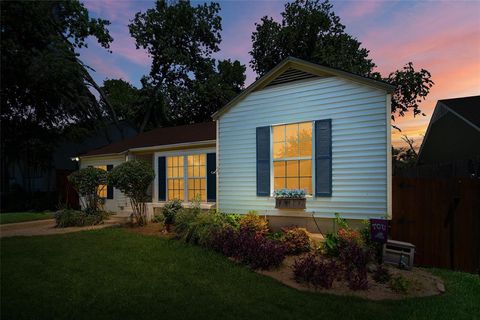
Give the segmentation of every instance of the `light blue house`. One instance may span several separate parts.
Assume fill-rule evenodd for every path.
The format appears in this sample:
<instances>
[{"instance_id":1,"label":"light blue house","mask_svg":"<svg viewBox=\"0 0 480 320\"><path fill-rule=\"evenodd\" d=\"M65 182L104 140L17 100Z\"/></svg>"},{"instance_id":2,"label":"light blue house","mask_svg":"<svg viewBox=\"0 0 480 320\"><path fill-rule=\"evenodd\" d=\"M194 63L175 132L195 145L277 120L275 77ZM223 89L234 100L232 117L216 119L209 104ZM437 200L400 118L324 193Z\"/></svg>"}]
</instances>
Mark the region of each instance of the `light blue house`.
<instances>
[{"instance_id":1,"label":"light blue house","mask_svg":"<svg viewBox=\"0 0 480 320\"><path fill-rule=\"evenodd\" d=\"M156 136L154 132L159 130L168 135L185 135L189 138L166 142L152 137L147 144L141 134L120 146L101 149L81 157L81 165L109 164L104 159L112 159L117 163L136 156L150 160L157 173L152 189L151 211L173 198L180 198L188 207L194 195L199 195L205 208L215 207L224 212L244 213L252 209L268 217L272 226L294 224L312 229L338 213L347 218L359 221L368 218L391 216L391 174L390 103L393 87L389 84L289 57L255 82L213 116L216 124L202 124L203 130L197 125L158 129L142 135ZM307 191L306 210L276 209L273 191L282 188L300 188ZM110 210L119 211L120 206L112 199ZM210 132L200 136L198 130ZM124 202L121 210L129 210Z\"/></svg>"}]
</instances>

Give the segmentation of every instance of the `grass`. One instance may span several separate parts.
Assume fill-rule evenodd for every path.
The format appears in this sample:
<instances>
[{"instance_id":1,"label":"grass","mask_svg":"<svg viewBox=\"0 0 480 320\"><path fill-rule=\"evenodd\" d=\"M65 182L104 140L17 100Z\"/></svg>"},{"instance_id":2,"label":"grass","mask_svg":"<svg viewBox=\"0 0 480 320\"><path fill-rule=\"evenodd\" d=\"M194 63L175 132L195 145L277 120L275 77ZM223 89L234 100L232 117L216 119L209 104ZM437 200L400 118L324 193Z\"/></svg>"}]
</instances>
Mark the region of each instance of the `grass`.
<instances>
[{"instance_id":1,"label":"grass","mask_svg":"<svg viewBox=\"0 0 480 320\"><path fill-rule=\"evenodd\" d=\"M119 227L100 230L52 236L7 238L1 240L1 319L10 319L169 319L323 319L327 318L360 319L480 319L480 281L478 276L443 270L432 270L445 280L447 293L441 296L393 301L372 302L358 298L300 292L285 286L270 278L259 275L213 252L172 240L135 234Z\"/></svg>"},{"instance_id":2,"label":"grass","mask_svg":"<svg viewBox=\"0 0 480 320\"><path fill-rule=\"evenodd\" d=\"M48 219L52 219L53 217L52 213L50 212L13 212L11 213L0 213L0 224L5 224L22 222L40 220Z\"/></svg>"}]
</instances>

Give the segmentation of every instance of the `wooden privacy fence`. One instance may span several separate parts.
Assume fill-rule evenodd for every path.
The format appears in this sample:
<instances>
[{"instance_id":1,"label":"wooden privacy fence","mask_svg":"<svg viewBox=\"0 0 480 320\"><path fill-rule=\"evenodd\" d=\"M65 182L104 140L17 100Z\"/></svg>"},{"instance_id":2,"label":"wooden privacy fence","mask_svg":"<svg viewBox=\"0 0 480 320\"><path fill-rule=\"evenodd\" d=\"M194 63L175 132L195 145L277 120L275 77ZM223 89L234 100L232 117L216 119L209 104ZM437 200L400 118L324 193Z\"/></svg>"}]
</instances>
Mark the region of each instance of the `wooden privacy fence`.
<instances>
[{"instance_id":1,"label":"wooden privacy fence","mask_svg":"<svg viewBox=\"0 0 480 320\"><path fill-rule=\"evenodd\" d=\"M421 178L410 178L393 176L393 217L391 223L391 239L410 242L416 245L415 264L445 268L477 273L480 271L480 182L479 178L459 177L437 178L433 177Z\"/></svg>"}]
</instances>

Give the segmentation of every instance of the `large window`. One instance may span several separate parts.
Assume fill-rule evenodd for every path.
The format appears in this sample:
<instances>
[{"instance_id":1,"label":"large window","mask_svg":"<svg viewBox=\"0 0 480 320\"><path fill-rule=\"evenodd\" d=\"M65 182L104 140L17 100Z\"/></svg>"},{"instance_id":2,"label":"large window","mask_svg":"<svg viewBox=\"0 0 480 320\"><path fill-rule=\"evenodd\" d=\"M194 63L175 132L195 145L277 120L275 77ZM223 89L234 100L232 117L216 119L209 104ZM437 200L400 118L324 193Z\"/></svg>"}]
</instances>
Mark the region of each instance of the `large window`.
<instances>
[{"instance_id":1,"label":"large window","mask_svg":"<svg viewBox=\"0 0 480 320\"><path fill-rule=\"evenodd\" d=\"M312 122L299 123L273 126L273 155L274 177L274 190L285 188L294 189L304 189L307 194L312 194Z\"/></svg>"},{"instance_id":2,"label":"large window","mask_svg":"<svg viewBox=\"0 0 480 320\"><path fill-rule=\"evenodd\" d=\"M97 195L101 198L107 198L107 186L105 185L99 185L97 191ZM105 165L99 165L101 166L96 166L94 167L102 170L107 171L107 166Z\"/></svg>"},{"instance_id":3,"label":"large window","mask_svg":"<svg viewBox=\"0 0 480 320\"><path fill-rule=\"evenodd\" d=\"M188 155L188 200L191 201L198 197L202 201L206 201L206 154L201 154L197 155Z\"/></svg>"},{"instance_id":4,"label":"large window","mask_svg":"<svg viewBox=\"0 0 480 320\"><path fill-rule=\"evenodd\" d=\"M207 202L206 187L206 154L197 154L195 155L167 157L167 184L168 200L177 199L183 201L186 195L188 201L192 201L196 198L203 202ZM186 176L184 173L186 169Z\"/></svg>"},{"instance_id":5,"label":"large window","mask_svg":"<svg viewBox=\"0 0 480 320\"><path fill-rule=\"evenodd\" d=\"M171 200L176 199L184 201L184 156L175 156L173 157L167 157L167 175L168 195L168 199Z\"/></svg>"}]
</instances>

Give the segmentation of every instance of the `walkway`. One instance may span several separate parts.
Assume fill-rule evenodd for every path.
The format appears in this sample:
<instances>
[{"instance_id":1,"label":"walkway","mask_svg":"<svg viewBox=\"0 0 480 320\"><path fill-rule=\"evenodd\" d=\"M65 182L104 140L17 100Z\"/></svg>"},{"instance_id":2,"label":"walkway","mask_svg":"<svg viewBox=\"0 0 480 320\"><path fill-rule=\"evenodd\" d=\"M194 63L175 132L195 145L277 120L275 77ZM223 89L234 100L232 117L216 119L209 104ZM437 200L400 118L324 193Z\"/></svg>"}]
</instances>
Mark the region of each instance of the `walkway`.
<instances>
[{"instance_id":1,"label":"walkway","mask_svg":"<svg viewBox=\"0 0 480 320\"><path fill-rule=\"evenodd\" d=\"M103 224L93 226L77 227L59 228L55 228L55 220L53 219L33 221L0 225L0 238L19 236L51 235L56 234L62 234L81 231L101 229L108 227L119 226L126 222L125 218L113 216Z\"/></svg>"}]
</instances>

